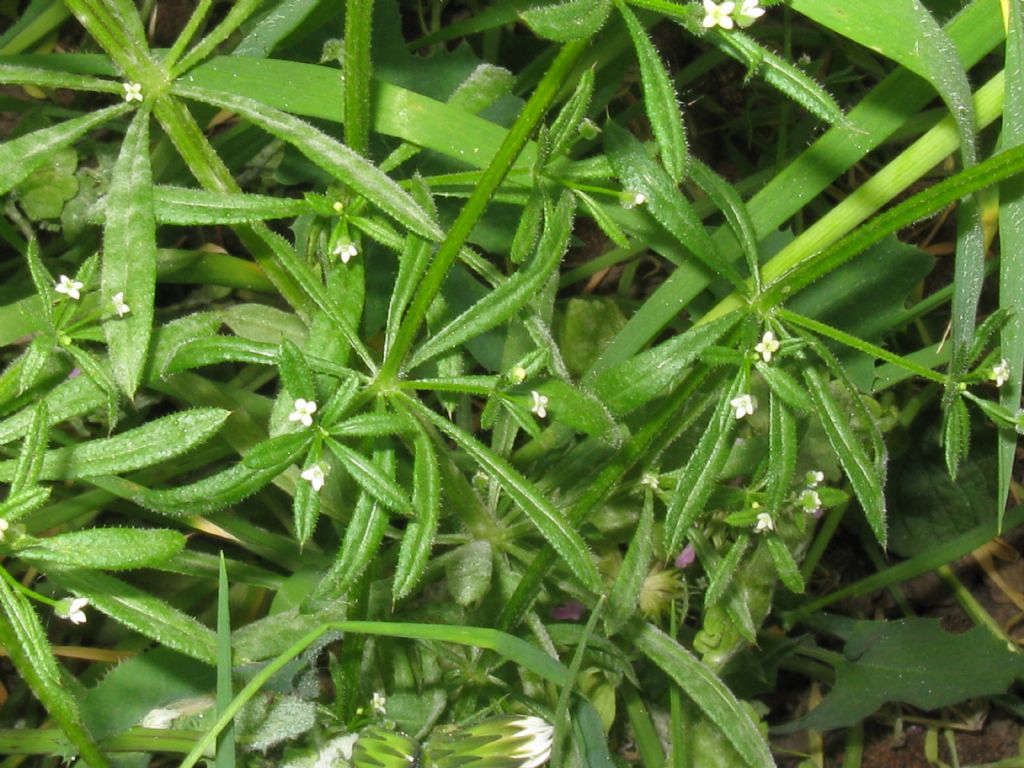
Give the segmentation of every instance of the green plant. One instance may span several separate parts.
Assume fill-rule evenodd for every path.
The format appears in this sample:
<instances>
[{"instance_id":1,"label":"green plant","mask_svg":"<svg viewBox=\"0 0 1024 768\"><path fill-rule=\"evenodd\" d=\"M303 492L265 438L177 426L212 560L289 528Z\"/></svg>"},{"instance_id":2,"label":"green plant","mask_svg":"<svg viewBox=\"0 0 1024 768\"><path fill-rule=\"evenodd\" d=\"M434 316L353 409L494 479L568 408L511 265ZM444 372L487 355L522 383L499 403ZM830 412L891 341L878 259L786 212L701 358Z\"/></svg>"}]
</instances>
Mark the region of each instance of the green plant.
<instances>
[{"instance_id":1,"label":"green plant","mask_svg":"<svg viewBox=\"0 0 1024 768\"><path fill-rule=\"evenodd\" d=\"M0 340L15 346L0 377L0 445L5 445L0 643L61 734L35 727L0 739L12 751L73 755L102 767L112 752L179 752L226 766L272 748L289 763L375 753L370 741L420 749L441 764L443 739L463 744L532 715L554 724L553 762L605 765L628 729L646 766L667 760L649 711L666 710L672 766L696 765L713 745L721 765L774 765L761 713L725 682L760 640L781 582L786 619L809 621L821 602L798 603L846 509L860 506L873 550L888 545L886 433L905 429L927 402L942 403L944 460L952 477L968 461L972 422L982 415L998 426L998 488L991 517L1002 522L1021 416L1020 251L1021 88L1015 69L1024 49L1021 2L971 1L943 27L919 0L703 4L648 0L502 1L445 24L440 3L365 2L278 2L201 0L167 50L150 47L144 20L154 4L114 0L32 0L0 41L0 80L44 98L10 105L23 115L0 151L0 189L9 195L0 235L13 252L0 313ZM772 116L718 114L724 150L702 161L677 93L726 59L736 60ZM32 600L75 619L84 598L116 649L135 655L101 680L61 670ZM950 283L906 305L934 261L894 235L959 201ZM874 88L840 77L823 85L794 56L794 34L810 52L841 42L844 67L879 77ZM834 206L822 191L876 149L889 161ZM1000 234L998 307L975 325L995 220ZM562 269L586 220L614 247ZM650 34L658 24L693 61L668 68ZM73 40L76 53L21 54L56 29ZM578 287L604 270L618 271L616 290L598 297ZM919 192L915 183L956 151L960 168ZM571 603L590 613L586 626L548 619ZM967 71L980 61L995 75L972 95ZM423 36L406 44L401 20L423 22ZM937 566L966 551L954 536ZM673 270L651 280L641 270L648 261ZM949 316L949 349L932 338ZM138 730L165 717L173 731ZM943 113L920 112L937 94Z\"/></svg>"}]
</instances>

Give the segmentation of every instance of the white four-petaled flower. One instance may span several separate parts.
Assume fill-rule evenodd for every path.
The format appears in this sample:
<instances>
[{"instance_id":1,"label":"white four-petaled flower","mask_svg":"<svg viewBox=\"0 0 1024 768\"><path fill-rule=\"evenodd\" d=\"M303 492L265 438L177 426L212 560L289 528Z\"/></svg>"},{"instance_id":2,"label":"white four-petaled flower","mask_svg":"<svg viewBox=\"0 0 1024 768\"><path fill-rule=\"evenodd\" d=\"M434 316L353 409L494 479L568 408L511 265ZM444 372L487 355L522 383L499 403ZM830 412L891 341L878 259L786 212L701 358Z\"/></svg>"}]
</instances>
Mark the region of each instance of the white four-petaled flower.
<instances>
[{"instance_id":1,"label":"white four-petaled flower","mask_svg":"<svg viewBox=\"0 0 1024 768\"><path fill-rule=\"evenodd\" d=\"M770 531L774 530L774 522L771 516L768 512L762 512L757 515L757 521L754 529L757 534L765 531Z\"/></svg>"},{"instance_id":2,"label":"white four-petaled flower","mask_svg":"<svg viewBox=\"0 0 1024 768\"><path fill-rule=\"evenodd\" d=\"M358 255L358 251L355 245L350 242L342 242L335 246L333 253L334 255L339 257L342 263L346 264L353 258Z\"/></svg>"},{"instance_id":3,"label":"white four-petaled flower","mask_svg":"<svg viewBox=\"0 0 1024 768\"><path fill-rule=\"evenodd\" d=\"M823 472L819 470L810 470L805 475L805 483L808 488L814 489L824 481L825 477Z\"/></svg>"},{"instance_id":4,"label":"white four-petaled flower","mask_svg":"<svg viewBox=\"0 0 1024 768\"><path fill-rule=\"evenodd\" d=\"M737 24L741 27L746 27L750 25L765 13L764 9L759 7L759 0L743 0L742 5L738 12Z\"/></svg>"},{"instance_id":5,"label":"white four-petaled flower","mask_svg":"<svg viewBox=\"0 0 1024 768\"><path fill-rule=\"evenodd\" d=\"M64 294L74 300L80 299L81 294L81 290L85 285L81 282L73 279L62 273L55 287L56 292Z\"/></svg>"},{"instance_id":6,"label":"white four-petaled flower","mask_svg":"<svg viewBox=\"0 0 1024 768\"><path fill-rule=\"evenodd\" d=\"M772 331L765 331L760 342L755 346L755 350L762 358L766 363L770 362L774 353L778 351L780 347L780 343L776 339Z\"/></svg>"},{"instance_id":7,"label":"white four-petaled flower","mask_svg":"<svg viewBox=\"0 0 1024 768\"><path fill-rule=\"evenodd\" d=\"M123 82L124 94L124 100L130 103L134 101L137 102L143 102L142 85L135 82Z\"/></svg>"},{"instance_id":8,"label":"white four-petaled flower","mask_svg":"<svg viewBox=\"0 0 1024 768\"><path fill-rule=\"evenodd\" d=\"M305 427L310 427L312 424L312 417L317 409L317 404L313 401L308 401L303 398L297 398L294 402L294 409L289 415L289 421L298 421Z\"/></svg>"},{"instance_id":9,"label":"white four-petaled flower","mask_svg":"<svg viewBox=\"0 0 1024 768\"><path fill-rule=\"evenodd\" d=\"M822 505L820 497L817 491L809 488L802 492L798 500L799 505L807 514L817 514L821 509Z\"/></svg>"},{"instance_id":10,"label":"white four-petaled flower","mask_svg":"<svg viewBox=\"0 0 1024 768\"><path fill-rule=\"evenodd\" d=\"M510 373L510 379L513 384L518 385L522 383L527 378L528 372L523 366L515 366Z\"/></svg>"},{"instance_id":11,"label":"white four-petaled flower","mask_svg":"<svg viewBox=\"0 0 1024 768\"><path fill-rule=\"evenodd\" d=\"M992 370L988 377L995 382L996 387L1002 387L1010 377L1009 361L1003 357L999 362Z\"/></svg>"},{"instance_id":12,"label":"white four-petaled flower","mask_svg":"<svg viewBox=\"0 0 1024 768\"><path fill-rule=\"evenodd\" d=\"M69 600L65 599L59 602L56 607L56 612L59 617L66 619L77 625L83 624L88 620L84 610L88 606L89 602L87 598L78 597Z\"/></svg>"},{"instance_id":13,"label":"white four-petaled flower","mask_svg":"<svg viewBox=\"0 0 1024 768\"><path fill-rule=\"evenodd\" d=\"M319 464L314 464L300 473L300 477L310 483L314 491L319 492L325 484L325 473Z\"/></svg>"},{"instance_id":14,"label":"white four-petaled flower","mask_svg":"<svg viewBox=\"0 0 1024 768\"><path fill-rule=\"evenodd\" d=\"M703 0L703 4L705 15L702 23L705 28L712 28L717 26L728 30L734 28L734 21L731 15L735 7L735 2L728 0L725 2L717 3L712 0Z\"/></svg>"},{"instance_id":15,"label":"white four-petaled flower","mask_svg":"<svg viewBox=\"0 0 1024 768\"><path fill-rule=\"evenodd\" d=\"M755 405L751 394L741 394L730 400L730 405L734 410L735 418L740 419L753 414L755 409Z\"/></svg>"},{"instance_id":16,"label":"white four-petaled flower","mask_svg":"<svg viewBox=\"0 0 1024 768\"><path fill-rule=\"evenodd\" d=\"M531 412L540 418L545 418L547 414L547 410L546 409L549 402L548 397L539 393L539 392L535 390L531 392L532 403Z\"/></svg>"},{"instance_id":17,"label":"white four-petaled flower","mask_svg":"<svg viewBox=\"0 0 1024 768\"><path fill-rule=\"evenodd\" d=\"M130 312L130 308L124 300L124 292L117 292L111 299L114 308L119 318Z\"/></svg>"}]
</instances>

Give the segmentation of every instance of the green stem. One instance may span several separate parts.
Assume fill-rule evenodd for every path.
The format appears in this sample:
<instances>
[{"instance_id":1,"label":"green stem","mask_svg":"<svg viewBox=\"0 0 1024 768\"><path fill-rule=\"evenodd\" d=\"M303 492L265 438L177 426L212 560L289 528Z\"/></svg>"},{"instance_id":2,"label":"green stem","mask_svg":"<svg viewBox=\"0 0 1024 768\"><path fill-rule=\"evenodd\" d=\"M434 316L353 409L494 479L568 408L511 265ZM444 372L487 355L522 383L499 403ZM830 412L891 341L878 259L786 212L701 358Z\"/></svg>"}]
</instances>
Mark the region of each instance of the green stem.
<instances>
[{"instance_id":1,"label":"green stem","mask_svg":"<svg viewBox=\"0 0 1024 768\"><path fill-rule=\"evenodd\" d=\"M587 41L573 41L564 46L515 121L488 167L440 246L416 293L397 332L395 341L381 367L377 380L387 385L396 378L426 316L429 307L440 290L449 270L473 228L482 215L493 195L509 171L551 103L566 81L575 63L586 48Z\"/></svg>"},{"instance_id":2,"label":"green stem","mask_svg":"<svg viewBox=\"0 0 1024 768\"><path fill-rule=\"evenodd\" d=\"M344 33L344 91L345 139L348 146L360 155L367 155L369 146L370 124L370 92L372 72L371 53L371 40L373 0L347 0Z\"/></svg>"}]
</instances>

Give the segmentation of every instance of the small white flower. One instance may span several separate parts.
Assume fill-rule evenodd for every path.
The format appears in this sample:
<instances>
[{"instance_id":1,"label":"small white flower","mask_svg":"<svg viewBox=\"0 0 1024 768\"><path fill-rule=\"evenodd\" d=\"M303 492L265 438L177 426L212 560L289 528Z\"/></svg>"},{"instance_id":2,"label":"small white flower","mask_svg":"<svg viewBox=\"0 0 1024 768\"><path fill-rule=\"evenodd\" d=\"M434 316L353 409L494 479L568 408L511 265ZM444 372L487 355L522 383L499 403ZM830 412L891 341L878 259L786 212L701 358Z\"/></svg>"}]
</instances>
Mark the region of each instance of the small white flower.
<instances>
[{"instance_id":1,"label":"small white flower","mask_svg":"<svg viewBox=\"0 0 1024 768\"><path fill-rule=\"evenodd\" d=\"M660 489L660 481L658 476L653 473L645 472L642 476L640 483L644 486L648 487L656 491Z\"/></svg>"},{"instance_id":2,"label":"small white flower","mask_svg":"<svg viewBox=\"0 0 1024 768\"><path fill-rule=\"evenodd\" d=\"M724 29L729 30L734 27L734 22L731 15L735 7L735 2L729 1L717 3L712 0L703 0L705 15L702 23L705 28L711 28L718 26Z\"/></svg>"},{"instance_id":3,"label":"small white flower","mask_svg":"<svg viewBox=\"0 0 1024 768\"><path fill-rule=\"evenodd\" d=\"M760 342L755 346L755 350L762 358L766 363L770 363L774 353L778 351L780 347L780 343L776 340L772 331L765 331Z\"/></svg>"},{"instance_id":4,"label":"small white flower","mask_svg":"<svg viewBox=\"0 0 1024 768\"><path fill-rule=\"evenodd\" d=\"M808 53L804 52L806 53L802 53L798 59L798 63L802 66L808 66L812 60Z\"/></svg>"},{"instance_id":5,"label":"small white flower","mask_svg":"<svg viewBox=\"0 0 1024 768\"><path fill-rule=\"evenodd\" d=\"M759 7L759 0L743 0L742 5L738 13L737 23L742 27L748 27L757 19L765 14L765 9Z\"/></svg>"},{"instance_id":6,"label":"small white flower","mask_svg":"<svg viewBox=\"0 0 1024 768\"><path fill-rule=\"evenodd\" d=\"M748 394L741 394L730 400L730 405L734 410L736 420L754 414L755 406L752 396Z\"/></svg>"},{"instance_id":7,"label":"small white flower","mask_svg":"<svg viewBox=\"0 0 1024 768\"><path fill-rule=\"evenodd\" d=\"M533 404L530 411L540 418L545 418L547 414L546 408L549 402L548 397L534 390L531 394Z\"/></svg>"},{"instance_id":8,"label":"small white flower","mask_svg":"<svg viewBox=\"0 0 1024 768\"><path fill-rule=\"evenodd\" d=\"M313 401L308 401L302 398L299 398L294 401L294 410L289 416L289 421L298 421L305 427L310 427L312 424L312 415L317 411L317 404Z\"/></svg>"},{"instance_id":9,"label":"small white flower","mask_svg":"<svg viewBox=\"0 0 1024 768\"><path fill-rule=\"evenodd\" d=\"M4 540L6 532L9 528L9 524L7 520L0 518L0 541Z\"/></svg>"},{"instance_id":10,"label":"small white flower","mask_svg":"<svg viewBox=\"0 0 1024 768\"><path fill-rule=\"evenodd\" d=\"M130 307L124 301L124 292L118 292L113 296L111 300L118 317L122 317L126 314L130 312Z\"/></svg>"},{"instance_id":11,"label":"small white flower","mask_svg":"<svg viewBox=\"0 0 1024 768\"><path fill-rule=\"evenodd\" d=\"M554 733L554 727L541 718L533 716L525 716L512 724L519 729L518 738L524 739L523 743L513 752L508 756L523 761L519 768L538 768L549 760L552 748Z\"/></svg>"},{"instance_id":12,"label":"small white flower","mask_svg":"<svg viewBox=\"0 0 1024 768\"><path fill-rule=\"evenodd\" d=\"M124 100L130 103L134 101L137 102L143 102L142 85L134 82L123 82L124 94Z\"/></svg>"},{"instance_id":13,"label":"small white flower","mask_svg":"<svg viewBox=\"0 0 1024 768\"><path fill-rule=\"evenodd\" d=\"M810 470L805 475L805 485L810 489L814 489L824 481L825 477L823 472L819 470Z\"/></svg>"},{"instance_id":14,"label":"small white flower","mask_svg":"<svg viewBox=\"0 0 1024 768\"><path fill-rule=\"evenodd\" d=\"M992 370L988 377L995 382L996 387L1001 387L1010 379L1010 374L1009 361L1003 357L999 362Z\"/></svg>"},{"instance_id":15,"label":"small white flower","mask_svg":"<svg viewBox=\"0 0 1024 768\"><path fill-rule=\"evenodd\" d=\"M335 201L332 205L332 210L336 213L341 214L344 209L344 204L340 201Z\"/></svg>"},{"instance_id":16,"label":"small white flower","mask_svg":"<svg viewBox=\"0 0 1024 768\"><path fill-rule=\"evenodd\" d=\"M376 714L382 715L386 714L386 697L381 693L376 690L373 694L371 702L371 707Z\"/></svg>"},{"instance_id":17,"label":"small white flower","mask_svg":"<svg viewBox=\"0 0 1024 768\"><path fill-rule=\"evenodd\" d=\"M621 200L623 207L630 209L641 206L647 202L647 198L645 194L639 191L627 190L621 194Z\"/></svg>"},{"instance_id":18,"label":"small white flower","mask_svg":"<svg viewBox=\"0 0 1024 768\"><path fill-rule=\"evenodd\" d=\"M335 246L333 253L335 256L339 257L342 263L346 264L353 258L358 255L358 251L355 245L350 242L342 242Z\"/></svg>"},{"instance_id":19,"label":"small white flower","mask_svg":"<svg viewBox=\"0 0 1024 768\"><path fill-rule=\"evenodd\" d=\"M515 366L510 373L510 380L514 385L518 385L522 383L526 380L528 373L526 369L522 366Z\"/></svg>"},{"instance_id":20,"label":"small white flower","mask_svg":"<svg viewBox=\"0 0 1024 768\"><path fill-rule=\"evenodd\" d=\"M774 531L774 522L771 516L768 512L763 512L758 514L756 519L757 521L754 529L755 533L760 533L764 531Z\"/></svg>"},{"instance_id":21,"label":"small white flower","mask_svg":"<svg viewBox=\"0 0 1024 768\"><path fill-rule=\"evenodd\" d=\"M300 477L310 483L314 491L319 492L325 484L325 473L319 464L315 464L300 473Z\"/></svg>"},{"instance_id":22,"label":"small white flower","mask_svg":"<svg viewBox=\"0 0 1024 768\"><path fill-rule=\"evenodd\" d=\"M817 491L810 489L805 489L798 498L798 504L805 513L812 514L817 514L821 509L822 505L820 497Z\"/></svg>"},{"instance_id":23,"label":"small white flower","mask_svg":"<svg viewBox=\"0 0 1024 768\"><path fill-rule=\"evenodd\" d=\"M58 282L55 286L56 292L64 294L74 300L80 299L81 294L81 290L85 285L81 282L73 279L63 274L61 274Z\"/></svg>"},{"instance_id":24,"label":"small white flower","mask_svg":"<svg viewBox=\"0 0 1024 768\"><path fill-rule=\"evenodd\" d=\"M143 718L140 723L141 727L155 729L169 729L176 719L177 720L183 714L176 709L166 708L156 708L149 711Z\"/></svg>"},{"instance_id":25,"label":"small white flower","mask_svg":"<svg viewBox=\"0 0 1024 768\"><path fill-rule=\"evenodd\" d=\"M88 600L85 598L64 599L57 603L54 609L57 616L63 619L68 620L77 625L84 624L87 620L84 610L88 605Z\"/></svg>"}]
</instances>

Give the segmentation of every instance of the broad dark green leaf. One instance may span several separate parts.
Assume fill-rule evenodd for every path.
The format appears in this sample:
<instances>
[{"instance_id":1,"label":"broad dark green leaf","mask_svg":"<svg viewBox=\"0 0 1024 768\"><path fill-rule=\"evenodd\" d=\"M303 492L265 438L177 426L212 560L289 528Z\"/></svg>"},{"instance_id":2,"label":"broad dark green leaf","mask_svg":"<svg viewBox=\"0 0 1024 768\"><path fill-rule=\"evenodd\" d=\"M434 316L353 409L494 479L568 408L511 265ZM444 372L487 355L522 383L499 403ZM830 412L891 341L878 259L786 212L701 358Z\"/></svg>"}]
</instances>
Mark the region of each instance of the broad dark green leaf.
<instances>
[{"instance_id":1,"label":"broad dark green leaf","mask_svg":"<svg viewBox=\"0 0 1024 768\"><path fill-rule=\"evenodd\" d=\"M18 555L30 561L70 568L121 570L156 566L182 551L186 544L185 536L176 531L157 529L125 528L94 528L66 533L35 541L28 546L18 549Z\"/></svg>"},{"instance_id":2,"label":"broad dark green leaf","mask_svg":"<svg viewBox=\"0 0 1024 768\"><path fill-rule=\"evenodd\" d=\"M114 378L128 398L132 398L140 381L152 331L156 272L156 222L154 217L149 142L149 112L144 109L137 113L128 130L113 170L107 197L101 282L102 307L108 318L103 324ZM127 313L114 309L119 306L128 306Z\"/></svg>"},{"instance_id":3,"label":"broad dark green leaf","mask_svg":"<svg viewBox=\"0 0 1024 768\"><path fill-rule=\"evenodd\" d=\"M207 440L218 431L230 414L224 410L212 408L197 408L150 421L139 427L110 438L101 438L46 452L39 475L41 479L50 480L70 479L122 473L154 465L180 455ZM9 481L14 475L16 461L0 462L0 478Z\"/></svg>"},{"instance_id":4,"label":"broad dark green leaf","mask_svg":"<svg viewBox=\"0 0 1024 768\"><path fill-rule=\"evenodd\" d=\"M1024 659L982 625L960 634L949 634L936 619L910 618L891 622L858 621L843 651L844 658L836 664L836 682L824 700L807 715L778 729L787 733L805 729L826 730L852 725L867 718L886 702L902 702L926 711L935 710L974 698L1004 693L1014 681L1024 675Z\"/></svg>"},{"instance_id":5,"label":"broad dark green leaf","mask_svg":"<svg viewBox=\"0 0 1024 768\"><path fill-rule=\"evenodd\" d=\"M177 95L216 106L236 113L280 139L293 145L318 166L330 173L414 232L430 240L440 240L443 236L437 225L415 200L391 179L354 152L309 124L248 97L186 84L180 81L172 87Z\"/></svg>"}]
</instances>

